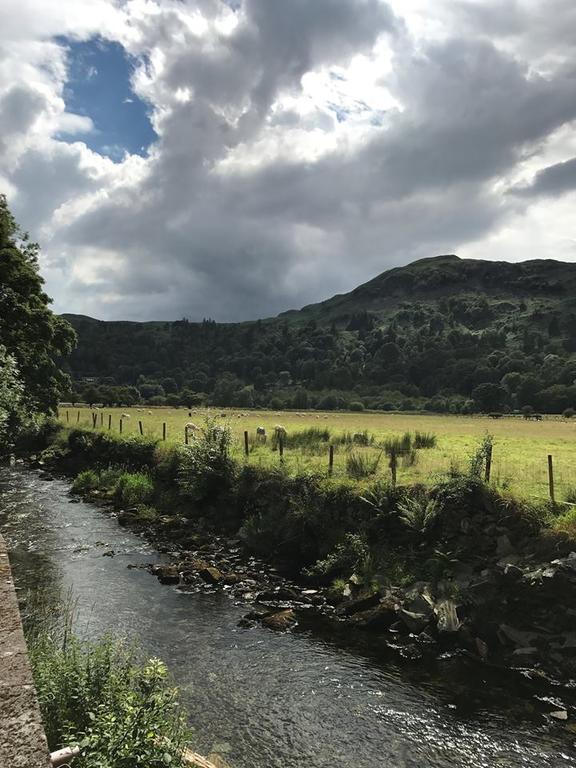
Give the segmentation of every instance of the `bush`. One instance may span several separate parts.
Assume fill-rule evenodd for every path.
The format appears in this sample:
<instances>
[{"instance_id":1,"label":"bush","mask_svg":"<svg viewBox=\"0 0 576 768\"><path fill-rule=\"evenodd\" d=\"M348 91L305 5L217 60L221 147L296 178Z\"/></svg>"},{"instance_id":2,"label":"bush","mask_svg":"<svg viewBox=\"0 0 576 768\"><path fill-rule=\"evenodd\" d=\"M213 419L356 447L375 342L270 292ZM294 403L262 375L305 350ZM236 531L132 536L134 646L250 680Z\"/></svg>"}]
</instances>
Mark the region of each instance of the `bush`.
<instances>
[{"instance_id":1,"label":"bush","mask_svg":"<svg viewBox=\"0 0 576 768\"><path fill-rule=\"evenodd\" d=\"M98 473L93 470L88 470L80 473L75 479L71 487L72 492L82 494L87 493L98 488L100 483Z\"/></svg>"},{"instance_id":2,"label":"bush","mask_svg":"<svg viewBox=\"0 0 576 768\"><path fill-rule=\"evenodd\" d=\"M574 408L568 407L563 412L564 419L565 418L569 418L567 419L573 418L576 412Z\"/></svg>"},{"instance_id":3,"label":"bush","mask_svg":"<svg viewBox=\"0 0 576 768\"><path fill-rule=\"evenodd\" d=\"M341 444L349 446L353 445L364 446L366 447L374 444L375 440L374 435L370 434L366 429L361 432L357 432L353 433L349 432L345 432L335 438L334 443L336 445Z\"/></svg>"},{"instance_id":4,"label":"bush","mask_svg":"<svg viewBox=\"0 0 576 768\"><path fill-rule=\"evenodd\" d=\"M196 502L205 502L216 503L222 495L230 491L236 474L236 465L230 455L232 439L231 429L220 426L213 420L207 420L199 438L180 453L180 466L178 472L178 485L183 495Z\"/></svg>"},{"instance_id":5,"label":"bush","mask_svg":"<svg viewBox=\"0 0 576 768\"><path fill-rule=\"evenodd\" d=\"M436 447L437 443L437 437L432 433L423 433L416 431L414 436L413 445L414 449L431 449Z\"/></svg>"},{"instance_id":6,"label":"bush","mask_svg":"<svg viewBox=\"0 0 576 768\"><path fill-rule=\"evenodd\" d=\"M354 401L350 402L348 407L350 411L355 412L361 412L365 410L365 408L364 404L360 401Z\"/></svg>"},{"instance_id":7,"label":"bush","mask_svg":"<svg viewBox=\"0 0 576 768\"><path fill-rule=\"evenodd\" d=\"M143 473L131 473L125 472L120 475L116 484L115 493L118 499L123 505L133 507L131 506L145 505L149 503L154 493L154 485L150 477Z\"/></svg>"},{"instance_id":8,"label":"bush","mask_svg":"<svg viewBox=\"0 0 576 768\"><path fill-rule=\"evenodd\" d=\"M331 434L328 428L311 427L304 430L288 433L284 437L284 446L288 448L311 449L321 446L324 447L329 442ZM273 433L272 441L273 448L277 442L277 436Z\"/></svg>"},{"instance_id":9,"label":"bush","mask_svg":"<svg viewBox=\"0 0 576 768\"><path fill-rule=\"evenodd\" d=\"M54 750L77 743L83 751L74 761L75 768L103 768L109 766L128 768L145 768L168 765L183 768L182 751L190 736L177 701L177 690L170 685L166 666L158 659L143 660L133 648L110 638L92 642L80 641L66 631L60 636L52 631L43 630L28 639L29 657L49 747Z\"/></svg>"},{"instance_id":10,"label":"bush","mask_svg":"<svg viewBox=\"0 0 576 768\"><path fill-rule=\"evenodd\" d=\"M365 478L376 474L381 459L382 453L378 453L376 457L360 453L350 452L346 458L346 472L349 477L357 480Z\"/></svg>"}]
</instances>

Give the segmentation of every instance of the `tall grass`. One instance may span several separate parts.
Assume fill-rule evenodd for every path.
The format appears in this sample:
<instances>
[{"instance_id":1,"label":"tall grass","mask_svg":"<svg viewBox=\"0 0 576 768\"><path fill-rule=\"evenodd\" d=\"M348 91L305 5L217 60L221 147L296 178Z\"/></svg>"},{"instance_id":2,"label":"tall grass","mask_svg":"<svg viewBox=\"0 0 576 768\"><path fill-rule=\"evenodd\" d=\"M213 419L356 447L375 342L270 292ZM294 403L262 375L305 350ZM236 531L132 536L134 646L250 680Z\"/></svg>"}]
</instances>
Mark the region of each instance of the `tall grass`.
<instances>
[{"instance_id":1,"label":"tall grass","mask_svg":"<svg viewBox=\"0 0 576 768\"><path fill-rule=\"evenodd\" d=\"M435 434L431 433L422 432L416 431L414 435L413 444L414 449L431 449L436 447L437 443L437 438Z\"/></svg>"},{"instance_id":2,"label":"tall grass","mask_svg":"<svg viewBox=\"0 0 576 768\"><path fill-rule=\"evenodd\" d=\"M123 472L118 479L115 488L115 494L122 504L129 506L145 505L149 503L152 498L154 491L154 485L152 480L149 475L139 472L135 473Z\"/></svg>"},{"instance_id":3,"label":"tall grass","mask_svg":"<svg viewBox=\"0 0 576 768\"><path fill-rule=\"evenodd\" d=\"M382 454L381 452L375 456L355 452L351 451L346 458L346 473L351 479L359 480L376 474L381 458Z\"/></svg>"}]
</instances>

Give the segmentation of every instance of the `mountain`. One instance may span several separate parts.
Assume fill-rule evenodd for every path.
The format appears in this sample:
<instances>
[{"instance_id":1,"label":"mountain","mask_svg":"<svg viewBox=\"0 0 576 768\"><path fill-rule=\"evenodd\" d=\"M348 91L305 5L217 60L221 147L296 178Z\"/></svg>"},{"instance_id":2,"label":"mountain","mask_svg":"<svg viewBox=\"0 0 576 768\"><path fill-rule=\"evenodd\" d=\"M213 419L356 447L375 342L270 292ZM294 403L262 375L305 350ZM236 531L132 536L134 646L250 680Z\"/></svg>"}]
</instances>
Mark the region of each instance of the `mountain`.
<instances>
[{"instance_id":1,"label":"mountain","mask_svg":"<svg viewBox=\"0 0 576 768\"><path fill-rule=\"evenodd\" d=\"M210 320L141 323L117 321L105 322L78 315L63 315L78 332L79 343L69 362L71 375L78 381L88 378L107 388L136 386L141 396L158 403L204 398L218 405L292 407L335 407L416 408L456 411L515 409L527 406L554 413L576 405L576 265L552 260L536 260L517 263L463 260L454 255L442 255L386 271L353 291L266 320L222 325Z\"/></svg>"}]
</instances>

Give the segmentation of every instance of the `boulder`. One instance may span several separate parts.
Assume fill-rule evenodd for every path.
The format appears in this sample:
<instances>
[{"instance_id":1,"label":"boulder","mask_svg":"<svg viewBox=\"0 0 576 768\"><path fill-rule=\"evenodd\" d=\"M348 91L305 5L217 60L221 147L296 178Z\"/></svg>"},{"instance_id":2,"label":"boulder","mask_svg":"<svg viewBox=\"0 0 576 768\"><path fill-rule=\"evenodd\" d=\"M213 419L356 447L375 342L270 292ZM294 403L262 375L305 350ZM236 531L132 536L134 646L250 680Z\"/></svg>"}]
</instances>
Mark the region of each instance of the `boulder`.
<instances>
[{"instance_id":1,"label":"boulder","mask_svg":"<svg viewBox=\"0 0 576 768\"><path fill-rule=\"evenodd\" d=\"M157 576L158 580L163 584L175 584L179 583L180 579L178 567L175 565L168 565L161 564L152 566L151 570L153 574Z\"/></svg>"},{"instance_id":2,"label":"boulder","mask_svg":"<svg viewBox=\"0 0 576 768\"><path fill-rule=\"evenodd\" d=\"M338 615L346 616L365 611L378 605L382 596L378 591L367 595L361 596L355 599L348 600L339 607L337 611Z\"/></svg>"},{"instance_id":3,"label":"boulder","mask_svg":"<svg viewBox=\"0 0 576 768\"><path fill-rule=\"evenodd\" d=\"M417 613L401 608L396 613L397 617L402 621L411 634L419 634L429 625L431 618L430 616L423 613Z\"/></svg>"},{"instance_id":4,"label":"boulder","mask_svg":"<svg viewBox=\"0 0 576 768\"><path fill-rule=\"evenodd\" d=\"M296 623L296 619L294 611L291 609L286 609L265 615L262 620L263 625L271 629L278 631L284 631L288 629Z\"/></svg>"},{"instance_id":5,"label":"boulder","mask_svg":"<svg viewBox=\"0 0 576 768\"><path fill-rule=\"evenodd\" d=\"M214 585L220 584L223 580L224 576L218 568L209 566L199 571L199 575L206 583Z\"/></svg>"},{"instance_id":6,"label":"boulder","mask_svg":"<svg viewBox=\"0 0 576 768\"><path fill-rule=\"evenodd\" d=\"M392 599L384 598L378 605L370 609L353 614L350 618L352 623L362 629L373 631L387 631L397 619L397 605Z\"/></svg>"}]
</instances>

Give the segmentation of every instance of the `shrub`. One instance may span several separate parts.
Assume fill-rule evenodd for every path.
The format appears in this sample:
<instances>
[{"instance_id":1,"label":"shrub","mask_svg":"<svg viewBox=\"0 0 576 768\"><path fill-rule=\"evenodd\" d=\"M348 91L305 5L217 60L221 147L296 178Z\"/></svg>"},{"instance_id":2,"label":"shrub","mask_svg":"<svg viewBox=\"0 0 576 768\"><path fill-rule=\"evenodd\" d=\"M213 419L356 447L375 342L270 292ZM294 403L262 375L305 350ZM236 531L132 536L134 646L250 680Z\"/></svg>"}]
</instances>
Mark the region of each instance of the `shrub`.
<instances>
[{"instance_id":1,"label":"shrub","mask_svg":"<svg viewBox=\"0 0 576 768\"><path fill-rule=\"evenodd\" d=\"M72 492L82 494L87 493L98 488L99 486L99 477L97 472L93 470L88 470L80 473L75 479L72 485Z\"/></svg>"},{"instance_id":2,"label":"shrub","mask_svg":"<svg viewBox=\"0 0 576 768\"><path fill-rule=\"evenodd\" d=\"M552 524L553 530L567 534L572 539L576 539L576 507L572 507L566 512L555 518Z\"/></svg>"},{"instance_id":3,"label":"shrub","mask_svg":"<svg viewBox=\"0 0 576 768\"><path fill-rule=\"evenodd\" d=\"M564 419L565 418L569 418L567 419L573 418L576 412L574 408L568 407L563 412Z\"/></svg>"},{"instance_id":4,"label":"shrub","mask_svg":"<svg viewBox=\"0 0 576 768\"><path fill-rule=\"evenodd\" d=\"M371 476L375 474L378 468L382 456L382 452L378 453L376 457L354 452L350 452L346 458L346 472L349 477L357 480Z\"/></svg>"},{"instance_id":5,"label":"shrub","mask_svg":"<svg viewBox=\"0 0 576 768\"><path fill-rule=\"evenodd\" d=\"M49 747L54 750L77 743L83 751L74 761L76 768L102 768L106 766L122 766L126 768L147 768L154 765L184 766L182 751L190 736L178 704L177 690L170 685L166 666L158 659L143 660L133 648L108 637L94 642L80 641L66 631L62 636L52 631L43 630L28 639L29 654L37 693Z\"/></svg>"},{"instance_id":6,"label":"shrub","mask_svg":"<svg viewBox=\"0 0 576 768\"><path fill-rule=\"evenodd\" d=\"M350 574L367 561L370 556L369 548L366 542L360 535L348 533L344 536L344 540L336 546L334 550L324 559L317 562L310 568L304 570L306 576L314 577L331 578L337 575L344 574Z\"/></svg>"},{"instance_id":7,"label":"shrub","mask_svg":"<svg viewBox=\"0 0 576 768\"><path fill-rule=\"evenodd\" d=\"M348 407L350 411L355 412L361 412L365 410L365 408L364 404L360 401L354 401L350 402Z\"/></svg>"},{"instance_id":8,"label":"shrub","mask_svg":"<svg viewBox=\"0 0 576 768\"><path fill-rule=\"evenodd\" d=\"M439 510L439 505L437 501L429 498L424 495L417 495L419 496L408 497L398 504L398 511L401 521L409 528L419 535L425 535L437 519Z\"/></svg>"},{"instance_id":9,"label":"shrub","mask_svg":"<svg viewBox=\"0 0 576 768\"><path fill-rule=\"evenodd\" d=\"M284 446L288 448L310 449L311 450L320 447L324 450L326 443L329 442L331 434L328 428L311 427L304 430L288 433L284 436ZM276 447L278 439L275 432L272 437L272 447Z\"/></svg>"},{"instance_id":10,"label":"shrub","mask_svg":"<svg viewBox=\"0 0 576 768\"><path fill-rule=\"evenodd\" d=\"M335 438L334 444L369 446L374 444L375 440L374 435L370 434L366 429L361 432L352 433L348 431L343 433Z\"/></svg>"},{"instance_id":11,"label":"shrub","mask_svg":"<svg viewBox=\"0 0 576 768\"><path fill-rule=\"evenodd\" d=\"M190 446L182 450L178 475L178 484L182 494L196 502L216 502L220 496L231 489L236 473L236 465L230 455L230 451L232 440L231 430L227 427L218 426L214 419L208 419L200 435Z\"/></svg>"},{"instance_id":12,"label":"shrub","mask_svg":"<svg viewBox=\"0 0 576 768\"><path fill-rule=\"evenodd\" d=\"M431 449L436 447L437 443L437 437L432 433L423 433L416 431L414 436L413 445L415 449Z\"/></svg>"},{"instance_id":13,"label":"shrub","mask_svg":"<svg viewBox=\"0 0 576 768\"><path fill-rule=\"evenodd\" d=\"M115 493L120 502L126 506L130 506L146 505L152 498L154 491L154 485L150 477L143 473L131 473L125 472L120 475L116 484Z\"/></svg>"}]
</instances>

